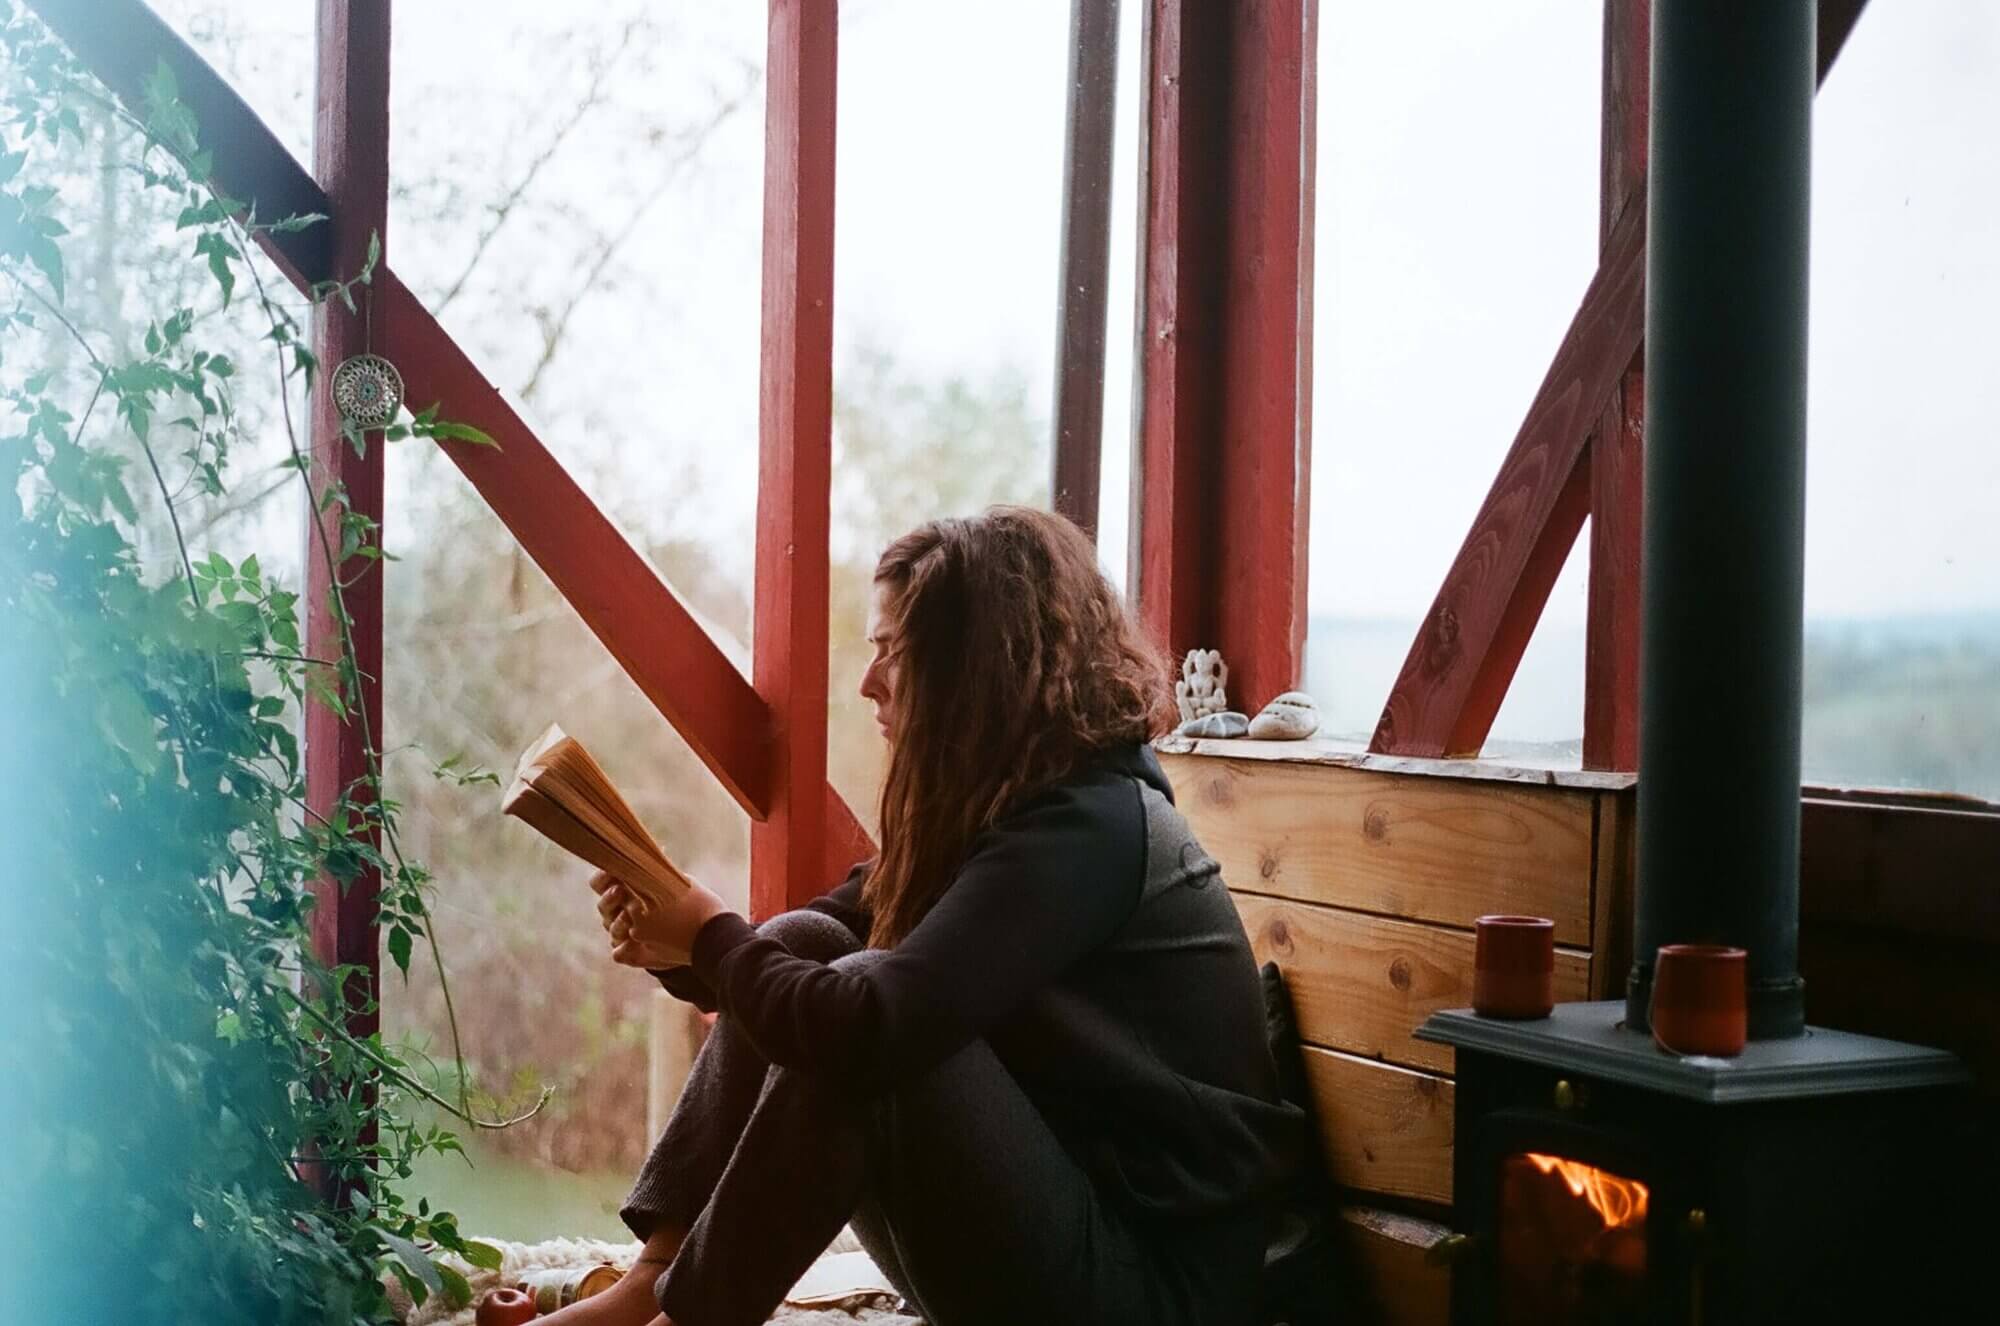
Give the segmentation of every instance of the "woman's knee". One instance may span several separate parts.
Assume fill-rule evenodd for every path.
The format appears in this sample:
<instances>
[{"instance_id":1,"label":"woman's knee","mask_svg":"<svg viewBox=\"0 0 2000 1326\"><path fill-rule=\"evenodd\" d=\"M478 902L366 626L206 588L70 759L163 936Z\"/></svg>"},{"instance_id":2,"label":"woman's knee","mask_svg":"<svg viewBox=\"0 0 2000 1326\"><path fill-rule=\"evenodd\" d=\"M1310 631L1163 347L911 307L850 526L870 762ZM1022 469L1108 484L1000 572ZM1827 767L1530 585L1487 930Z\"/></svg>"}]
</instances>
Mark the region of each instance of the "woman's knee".
<instances>
[{"instance_id":1,"label":"woman's knee","mask_svg":"<svg viewBox=\"0 0 2000 1326\"><path fill-rule=\"evenodd\" d=\"M824 913L802 909L780 913L757 926L759 933L776 940L795 956L829 963L860 950L860 942L846 926Z\"/></svg>"}]
</instances>

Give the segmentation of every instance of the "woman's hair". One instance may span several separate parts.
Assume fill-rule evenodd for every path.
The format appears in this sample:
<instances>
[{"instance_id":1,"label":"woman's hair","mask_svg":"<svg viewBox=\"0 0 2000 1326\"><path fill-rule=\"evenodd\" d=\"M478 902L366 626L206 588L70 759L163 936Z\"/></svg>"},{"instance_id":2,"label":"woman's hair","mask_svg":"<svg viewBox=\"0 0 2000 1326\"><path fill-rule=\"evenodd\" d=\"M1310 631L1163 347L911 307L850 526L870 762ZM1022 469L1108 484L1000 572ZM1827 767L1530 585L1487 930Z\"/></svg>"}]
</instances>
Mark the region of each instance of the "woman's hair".
<instances>
[{"instance_id":1,"label":"woman's hair","mask_svg":"<svg viewBox=\"0 0 2000 1326\"><path fill-rule=\"evenodd\" d=\"M877 566L896 672L890 713L891 753L880 802L881 853L863 888L873 917L870 945L890 948L912 930L957 874L977 835L1037 791L1067 776L1105 748L1146 741L1163 730L1170 709L1167 668L1162 654L1145 639L1100 571L1090 541L1067 519L1030 508L997 505L977 517L933 520L889 545Z\"/></svg>"}]
</instances>

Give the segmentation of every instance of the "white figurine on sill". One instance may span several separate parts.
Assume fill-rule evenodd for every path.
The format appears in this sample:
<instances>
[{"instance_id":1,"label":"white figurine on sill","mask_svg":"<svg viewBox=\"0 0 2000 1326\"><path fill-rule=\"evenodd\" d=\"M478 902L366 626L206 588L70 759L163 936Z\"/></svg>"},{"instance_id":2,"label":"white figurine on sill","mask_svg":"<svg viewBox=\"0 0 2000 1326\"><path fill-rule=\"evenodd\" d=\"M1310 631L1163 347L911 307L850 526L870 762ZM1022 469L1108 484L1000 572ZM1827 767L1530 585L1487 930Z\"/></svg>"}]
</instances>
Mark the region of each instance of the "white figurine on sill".
<instances>
[{"instance_id":1,"label":"white figurine on sill","mask_svg":"<svg viewBox=\"0 0 2000 1326\"><path fill-rule=\"evenodd\" d=\"M1178 709L1183 723L1227 710L1226 689L1228 670L1218 651L1194 649L1188 652L1183 661L1180 678L1175 688Z\"/></svg>"},{"instance_id":2,"label":"white figurine on sill","mask_svg":"<svg viewBox=\"0 0 2000 1326\"><path fill-rule=\"evenodd\" d=\"M1201 738L1231 738L1244 736L1251 726L1247 716L1227 709L1226 685L1228 670L1218 651L1195 649L1188 652L1182 664L1182 676L1176 683L1176 700L1182 722L1176 729L1176 735Z\"/></svg>"}]
</instances>

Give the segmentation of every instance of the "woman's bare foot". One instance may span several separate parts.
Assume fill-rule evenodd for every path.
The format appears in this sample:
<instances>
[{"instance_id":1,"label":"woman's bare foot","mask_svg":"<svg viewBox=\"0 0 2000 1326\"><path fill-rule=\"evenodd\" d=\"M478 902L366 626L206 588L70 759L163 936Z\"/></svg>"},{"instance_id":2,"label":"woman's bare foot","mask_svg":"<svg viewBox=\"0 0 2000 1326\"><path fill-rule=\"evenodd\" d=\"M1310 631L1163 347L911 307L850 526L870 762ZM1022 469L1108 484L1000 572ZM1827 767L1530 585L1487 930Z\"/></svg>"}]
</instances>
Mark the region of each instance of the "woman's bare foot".
<instances>
[{"instance_id":1,"label":"woman's bare foot","mask_svg":"<svg viewBox=\"0 0 2000 1326\"><path fill-rule=\"evenodd\" d=\"M546 1326L672 1326L660 1312L653 1286L672 1263L683 1237L681 1231L662 1228L649 1237L637 1261L611 1289L536 1320Z\"/></svg>"}]
</instances>

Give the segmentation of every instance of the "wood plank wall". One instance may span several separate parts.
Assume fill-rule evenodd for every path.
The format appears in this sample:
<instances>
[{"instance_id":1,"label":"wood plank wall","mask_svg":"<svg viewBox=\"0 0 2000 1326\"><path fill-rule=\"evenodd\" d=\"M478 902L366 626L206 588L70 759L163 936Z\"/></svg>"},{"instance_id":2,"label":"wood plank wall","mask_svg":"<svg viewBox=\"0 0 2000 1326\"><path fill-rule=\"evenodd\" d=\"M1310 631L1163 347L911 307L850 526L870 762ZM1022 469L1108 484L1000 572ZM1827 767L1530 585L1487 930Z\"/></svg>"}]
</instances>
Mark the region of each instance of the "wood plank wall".
<instances>
[{"instance_id":1,"label":"wood plank wall","mask_svg":"<svg viewBox=\"0 0 2000 1326\"><path fill-rule=\"evenodd\" d=\"M1607 920L1622 908L1597 905L1598 896L1628 889L1629 856L1620 840L1632 791L1630 778L1590 778L1583 787L1493 777L1413 776L1414 762L1394 772L1352 763L1272 759L1269 743L1203 743L1239 756L1162 752L1180 804L1203 844L1220 862L1260 961L1277 961L1293 994L1335 1179L1348 1190L1442 1209L1451 1203L1452 1051L1411 1037L1431 1011L1470 1004L1474 918L1495 911L1550 916L1557 922L1557 998L1591 999L1623 987L1623 952L1600 957L1599 912ZM1425 772L1456 774L1467 766L1424 761Z\"/></svg>"},{"instance_id":2,"label":"wood plank wall","mask_svg":"<svg viewBox=\"0 0 2000 1326\"><path fill-rule=\"evenodd\" d=\"M1548 915L1558 922L1557 999L1620 998L1629 968L1637 789L1632 776L1365 755L1324 744L1166 740L1160 759L1199 838L1220 862L1259 961L1277 961L1295 1003L1328 1164L1350 1203L1341 1213L1354 1271L1382 1321L1444 1322L1450 1274L1430 1253L1448 1233L1453 1135L1452 1051L1410 1035L1434 1009L1469 1005L1474 917L1500 911ZM1965 1057L1988 1095L2000 1090L2000 814L1984 803L1807 790L1802 864L1801 955L1813 1023L1949 1047Z\"/></svg>"},{"instance_id":3,"label":"wood plank wall","mask_svg":"<svg viewBox=\"0 0 2000 1326\"><path fill-rule=\"evenodd\" d=\"M1342 1211L1352 1268L1384 1321L1442 1322L1448 1302L1448 1271L1426 1255L1444 1236L1452 1195L1453 1051L1411 1037L1431 1011L1469 1005L1475 917L1498 911L1550 916L1557 925L1556 997L1568 1000L1604 997L1621 987L1628 959L1630 852L1631 778L1582 775L1565 787L1549 775L1438 761L1335 760L1268 743L1207 742L1161 753L1181 806L1204 845L1220 862L1259 961L1277 961L1295 1003L1327 1164L1353 1202Z\"/></svg>"}]
</instances>

